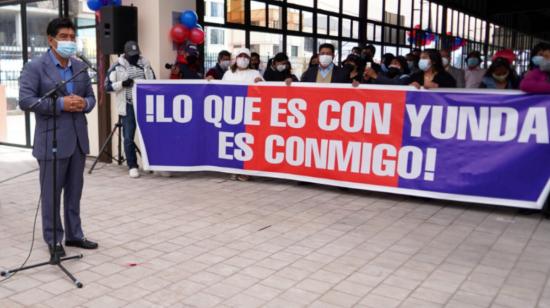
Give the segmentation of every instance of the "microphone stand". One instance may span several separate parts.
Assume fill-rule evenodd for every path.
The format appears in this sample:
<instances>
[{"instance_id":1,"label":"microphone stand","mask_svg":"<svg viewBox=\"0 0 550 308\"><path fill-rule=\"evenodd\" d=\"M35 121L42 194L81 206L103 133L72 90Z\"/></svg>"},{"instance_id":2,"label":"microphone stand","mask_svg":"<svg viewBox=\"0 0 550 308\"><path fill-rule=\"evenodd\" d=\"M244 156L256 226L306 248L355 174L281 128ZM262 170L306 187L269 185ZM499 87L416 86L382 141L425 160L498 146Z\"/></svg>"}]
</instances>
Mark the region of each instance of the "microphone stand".
<instances>
[{"instance_id":1,"label":"microphone stand","mask_svg":"<svg viewBox=\"0 0 550 308\"><path fill-rule=\"evenodd\" d=\"M50 99L53 106L53 128L52 151L52 175L53 197L53 248L51 252L49 261L39 263L27 266L23 266L15 269L0 272L0 275L4 277L10 276L17 272L47 265L53 265L59 267L72 281L77 288L82 288L83 284L72 275L61 263L64 261L83 258L83 254L79 254L74 256L66 257L61 258L57 252L57 213L58 207L57 184L57 125L57 100L59 96L57 92L68 83L72 81L79 75L88 70L88 64L69 79L58 83L50 90L34 103L30 107L31 109L45 100Z\"/></svg>"}]
</instances>

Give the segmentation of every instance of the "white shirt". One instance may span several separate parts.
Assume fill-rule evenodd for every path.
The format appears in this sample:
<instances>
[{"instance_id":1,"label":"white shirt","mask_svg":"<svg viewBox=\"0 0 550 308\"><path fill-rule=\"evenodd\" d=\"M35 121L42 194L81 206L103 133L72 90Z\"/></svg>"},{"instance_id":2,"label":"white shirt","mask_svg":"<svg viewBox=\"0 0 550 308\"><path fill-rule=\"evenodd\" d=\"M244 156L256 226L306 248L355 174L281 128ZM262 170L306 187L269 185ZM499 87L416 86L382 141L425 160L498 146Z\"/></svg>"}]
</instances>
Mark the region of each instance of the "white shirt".
<instances>
[{"instance_id":1,"label":"white shirt","mask_svg":"<svg viewBox=\"0 0 550 308\"><path fill-rule=\"evenodd\" d=\"M263 77L261 76L259 71L251 69L241 70L237 69L234 73L231 69L228 69L223 76L222 80L225 81L243 82L246 83L254 83L256 78L260 77L263 81Z\"/></svg>"},{"instance_id":2,"label":"white shirt","mask_svg":"<svg viewBox=\"0 0 550 308\"><path fill-rule=\"evenodd\" d=\"M474 69L470 69L466 68L465 71L465 84L466 88L479 88L482 80L487 70L477 67Z\"/></svg>"}]
</instances>

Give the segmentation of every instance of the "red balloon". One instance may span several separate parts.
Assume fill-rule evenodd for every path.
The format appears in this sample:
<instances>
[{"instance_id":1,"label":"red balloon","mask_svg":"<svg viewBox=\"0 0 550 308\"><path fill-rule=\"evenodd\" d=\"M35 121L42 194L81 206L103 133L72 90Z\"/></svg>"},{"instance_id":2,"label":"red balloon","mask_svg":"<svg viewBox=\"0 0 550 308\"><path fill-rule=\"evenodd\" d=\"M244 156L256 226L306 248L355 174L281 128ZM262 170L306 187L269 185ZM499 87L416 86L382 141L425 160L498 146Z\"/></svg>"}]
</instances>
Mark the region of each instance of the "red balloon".
<instances>
[{"instance_id":1,"label":"red balloon","mask_svg":"<svg viewBox=\"0 0 550 308\"><path fill-rule=\"evenodd\" d=\"M185 64L186 62L185 55L180 54L179 56L178 54L176 61L178 62L176 63Z\"/></svg>"},{"instance_id":2,"label":"red balloon","mask_svg":"<svg viewBox=\"0 0 550 308\"><path fill-rule=\"evenodd\" d=\"M205 36L204 31L198 28L195 28L190 31L190 36L189 38L192 43L198 45L203 43L204 41Z\"/></svg>"},{"instance_id":3,"label":"red balloon","mask_svg":"<svg viewBox=\"0 0 550 308\"><path fill-rule=\"evenodd\" d=\"M173 41L178 44L182 44L183 43L188 39L190 34L189 29L188 29L184 26L180 24L175 24L170 31L170 36Z\"/></svg>"}]
</instances>

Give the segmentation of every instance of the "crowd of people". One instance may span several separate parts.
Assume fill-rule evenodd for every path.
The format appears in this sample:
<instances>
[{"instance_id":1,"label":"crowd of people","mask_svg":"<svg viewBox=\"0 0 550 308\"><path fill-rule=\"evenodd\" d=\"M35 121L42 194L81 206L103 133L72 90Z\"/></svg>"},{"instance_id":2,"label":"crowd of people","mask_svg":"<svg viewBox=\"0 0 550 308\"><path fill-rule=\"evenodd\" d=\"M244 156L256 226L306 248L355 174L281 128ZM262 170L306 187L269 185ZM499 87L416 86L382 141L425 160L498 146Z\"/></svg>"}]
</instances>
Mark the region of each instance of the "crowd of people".
<instances>
[{"instance_id":1,"label":"crowd of people","mask_svg":"<svg viewBox=\"0 0 550 308\"><path fill-rule=\"evenodd\" d=\"M203 74L199 50L195 45L189 45L182 49L176 65L171 65L171 79L197 79L220 80L244 83L271 82L283 82L290 86L293 82L332 83L351 84L356 87L365 84L413 86L418 89L454 88L517 89L533 93L550 93L550 43L539 43L532 50L528 71L519 76L515 68L515 56L510 50L500 51L493 56L487 69L482 68L482 54L478 51L471 51L465 59L465 69L454 67L450 50L416 49L405 56L397 56L391 53L383 54L378 64L374 59L376 52L375 46L354 47L349 55L339 64L335 63L335 45L326 43L319 46L318 53L311 57L307 68L298 79L293 72L290 58L284 53L278 53L263 66L260 55L245 48L238 48L231 53L225 50L219 52L215 66ZM140 53L139 48L135 42L128 42L124 53L108 72L105 87L107 91L115 93L124 133L124 146L131 177L139 177L135 145L133 141L136 128L131 91L134 79L155 79L154 75L147 60ZM250 177L235 174L234 179L245 181Z\"/></svg>"},{"instance_id":2,"label":"crowd of people","mask_svg":"<svg viewBox=\"0 0 550 308\"><path fill-rule=\"evenodd\" d=\"M293 82L350 83L356 86L361 84L406 85L427 89L440 88L453 88L520 89L526 92L546 93L550 92L550 44L540 43L532 49L529 70L520 76L515 69L515 56L504 52L498 52L491 58L487 69L483 68L482 54L478 51L470 51L465 59L465 69L452 66L451 50L415 49L405 56L397 56L391 53L383 54L378 64L373 60L377 50L373 45L354 47L349 55L339 64L335 63L335 46L327 43L319 46L318 53L311 57L308 67L299 78L293 73L291 62L288 56L281 52L270 58L263 69L258 54L246 48L236 49L232 54L225 50L219 52L216 65L208 70L204 76L200 73L202 65L195 61L184 61L172 69L172 79L199 79L235 81L242 82L277 81L289 84ZM195 50L192 54L186 54L186 58L196 59L199 52Z\"/></svg>"}]
</instances>

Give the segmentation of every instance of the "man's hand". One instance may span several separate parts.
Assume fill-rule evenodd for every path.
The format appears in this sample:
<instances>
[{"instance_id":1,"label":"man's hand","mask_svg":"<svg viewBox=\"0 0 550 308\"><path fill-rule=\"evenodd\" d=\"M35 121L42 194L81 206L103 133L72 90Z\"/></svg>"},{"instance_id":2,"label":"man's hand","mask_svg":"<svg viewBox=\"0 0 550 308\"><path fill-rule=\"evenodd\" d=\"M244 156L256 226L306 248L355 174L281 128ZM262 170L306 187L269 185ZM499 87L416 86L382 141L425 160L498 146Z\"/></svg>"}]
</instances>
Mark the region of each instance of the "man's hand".
<instances>
[{"instance_id":1,"label":"man's hand","mask_svg":"<svg viewBox=\"0 0 550 308\"><path fill-rule=\"evenodd\" d=\"M288 77L290 78L286 78L284 81L287 86L290 86L291 85L293 80L291 79L293 78Z\"/></svg>"},{"instance_id":2,"label":"man's hand","mask_svg":"<svg viewBox=\"0 0 550 308\"><path fill-rule=\"evenodd\" d=\"M211 75L207 76L204 78L208 81L214 80L214 77Z\"/></svg>"},{"instance_id":3,"label":"man's hand","mask_svg":"<svg viewBox=\"0 0 550 308\"><path fill-rule=\"evenodd\" d=\"M416 88L417 89L421 89L421 85L417 82L416 81L410 84L410 86L412 86Z\"/></svg>"},{"instance_id":4,"label":"man's hand","mask_svg":"<svg viewBox=\"0 0 550 308\"><path fill-rule=\"evenodd\" d=\"M358 87L360 84L360 82L356 80L353 80L352 83L353 88L354 87Z\"/></svg>"},{"instance_id":5,"label":"man's hand","mask_svg":"<svg viewBox=\"0 0 550 308\"><path fill-rule=\"evenodd\" d=\"M254 79L254 83L256 83L264 81L263 78L259 77L257 77Z\"/></svg>"},{"instance_id":6,"label":"man's hand","mask_svg":"<svg viewBox=\"0 0 550 308\"><path fill-rule=\"evenodd\" d=\"M67 112L82 112L86 107L86 101L82 97L75 95L71 95L63 97L63 106L64 104L63 110Z\"/></svg>"},{"instance_id":7,"label":"man's hand","mask_svg":"<svg viewBox=\"0 0 550 308\"><path fill-rule=\"evenodd\" d=\"M122 82L122 86L125 87L132 87L134 83L134 80L130 78L127 79Z\"/></svg>"},{"instance_id":8,"label":"man's hand","mask_svg":"<svg viewBox=\"0 0 550 308\"><path fill-rule=\"evenodd\" d=\"M363 75L365 79L368 79L366 80L373 78L371 79L375 79L379 76L378 75L374 69L370 68L366 67L368 68L365 68Z\"/></svg>"}]
</instances>

